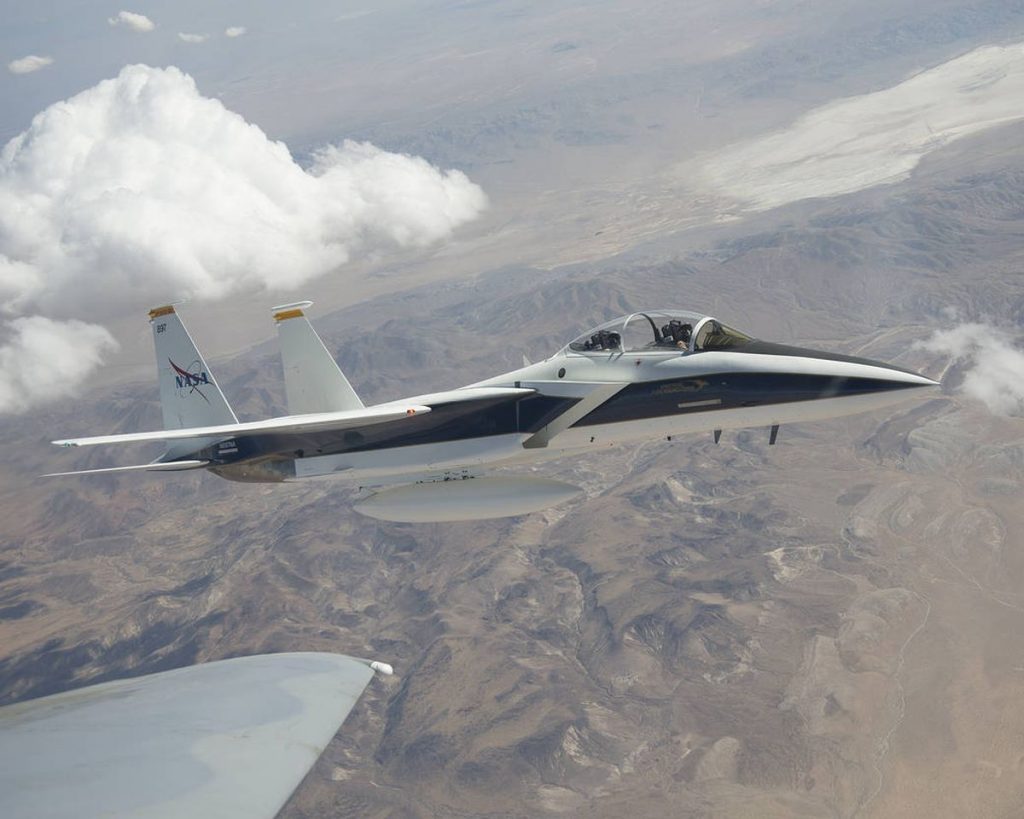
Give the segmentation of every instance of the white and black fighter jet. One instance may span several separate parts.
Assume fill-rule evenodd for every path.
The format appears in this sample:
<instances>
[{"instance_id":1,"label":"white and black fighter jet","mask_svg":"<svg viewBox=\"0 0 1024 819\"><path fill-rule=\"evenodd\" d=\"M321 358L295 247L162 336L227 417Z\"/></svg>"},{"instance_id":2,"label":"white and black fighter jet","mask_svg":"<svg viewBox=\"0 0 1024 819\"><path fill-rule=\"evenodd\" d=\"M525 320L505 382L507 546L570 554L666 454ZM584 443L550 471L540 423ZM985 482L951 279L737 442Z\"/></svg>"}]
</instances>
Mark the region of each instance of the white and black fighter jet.
<instances>
[{"instance_id":1,"label":"white and black fighter jet","mask_svg":"<svg viewBox=\"0 0 1024 819\"><path fill-rule=\"evenodd\" d=\"M204 468L233 481L275 482L334 475L373 492L356 504L358 511L381 519L416 522L476 519L528 513L563 501L580 491L567 483L531 476L484 476L489 468L519 465L638 441L708 431L718 440L723 429L758 426L769 428L772 444L782 423L828 419L897 404L939 386L935 381L905 369L872 360L760 341L725 325L713 317L682 311L648 310L615 319L590 330L545 361L454 390L365 407L303 314L310 301L273 308L281 346L289 416L240 424L173 307L152 309L164 430L55 441L66 447L150 441L164 441L166 451L152 463L56 475L134 471L171 471Z\"/></svg>"}]
</instances>

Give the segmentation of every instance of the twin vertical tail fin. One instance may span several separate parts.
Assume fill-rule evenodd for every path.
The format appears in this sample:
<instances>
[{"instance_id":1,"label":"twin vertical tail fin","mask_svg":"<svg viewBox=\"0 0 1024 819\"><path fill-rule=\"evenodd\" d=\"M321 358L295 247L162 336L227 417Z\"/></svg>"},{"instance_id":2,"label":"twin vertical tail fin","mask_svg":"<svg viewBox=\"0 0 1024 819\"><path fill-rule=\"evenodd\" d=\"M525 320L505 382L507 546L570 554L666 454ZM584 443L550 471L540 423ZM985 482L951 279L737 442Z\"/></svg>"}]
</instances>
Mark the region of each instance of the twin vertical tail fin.
<instances>
[{"instance_id":1,"label":"twin vertical tail fin","mask_svg":"<svg viewBox=\"0 0 1024 819\"><path fill-rule=\"evenodd\" d=\"M149 312L154 332L161 400L165 429L181 429L236 424L237 420L207 364L172 306L163 306ZM364 405L303 313L313 303L306 301L273 308L279 336L289 414L295 415L364 409Z\"/></svg>"},{"instance_id":2,"label":"twin vertical tail fin","mask_svg":"<svg viewBox=\"0 0 1024 819\"><path fill-rule=\"evenodd\" d=\"M313 303L305 301L273 308L278 332L284 375L288 412L293 415L344 411L362 409L364 405L302 311Z\"/></svg>"},{"instance_id":3,"label":"twin vertical tail fin","mask_svg":"<svg viewBox=\"0 0 1024 819\"><path fill-rule=\"evenodd\" d=\"M138 471L169 471L207 467L215 458L207 450L215 445L218 456L238 451L234 436L244 434L299 433L342 429L392 421L431 410L426 406L389 407L367 410L302 312L310 302L275 307L275 319L279 330L289 411L294 415L315 417L285 418L239 424L221 389L172 305L152 309L148 315L153 328L164 429L157 432L132 433L53 441L61 446L85 446L108 443L164 441L167 447L164 453L152 463L51 474L60 475Z\"/></svg>"},{"instance_id":4,"label":"twin vertical tail fin","mask_svg":"<svg viewBox=\"0 0 1024 819\"><path fill-rule=\"evenodd\" d=\"M160 396L165 430L236 424L237 419L207 364L172 306L162 306L150 311L149 316L154 334ZM185 444L171 444L164 458L182 455L176 450Z\"/></svg>"}]
</instances>

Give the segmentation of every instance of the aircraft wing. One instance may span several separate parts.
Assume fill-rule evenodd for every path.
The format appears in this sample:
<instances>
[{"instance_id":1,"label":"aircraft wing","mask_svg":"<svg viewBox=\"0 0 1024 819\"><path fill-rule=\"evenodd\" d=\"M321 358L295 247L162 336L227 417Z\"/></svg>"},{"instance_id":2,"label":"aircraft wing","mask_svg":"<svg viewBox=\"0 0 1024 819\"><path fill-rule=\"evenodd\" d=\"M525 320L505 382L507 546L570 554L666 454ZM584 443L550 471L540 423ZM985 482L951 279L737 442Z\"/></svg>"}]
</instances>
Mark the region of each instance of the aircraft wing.
<instances>
[{"instance_id":1,"label":"aircraft wing","mask_svg":"<svg viewBox=\"0 0 1024 819\"><path fill-rule=\"evenodd\" d=\"M487 387L469 386L452 390L415 396L403 400L429 406L436 406L492 399L502 399L511 401L537 394L537 389L526 387ZM377 405L380 410L397 405L402 402L392 402L388 404Z\"/></svg>"},{"instance_id":2,"label":"aircraft wing","mask_svg":"<svg viewBox=\"0 0 1024 819\"><path fill-rule=\"evenodd\" d=\"M226 439L241 435L318 432L368 426L401 419L430 411L430 407L420 404L403 404L337 412L289 416L252 422L180 429L169 429L137 433L131 433L58 440L51 442L59 446L70 447L122 443L183 440L188 439Z\"/></svg>"},{"instance_id":3,"label":"aircraft wing","mask_svg":"<svg viewBox=\"0 0 1024 819\"><path fill-rule=\"evenodd\" d=\"M287 653L236 658L125 680L110 682L0 708L0 815L8 819L79 819L94 817L250 819L275 816L323 751L374 674L369 663L346 656L323 653ZM390 667L374 665L389 674Z\"/></svg>"},{"instance_id":4,"label":"aircraft wing","mask_svg":"<svg viewBox=\"0 0 1024 819\"><path fill-rule=\"evenodd\" d=\"M534 394L536 390L525 388L465 388L436 393L367 408L279 417L260 421L178 429L171 429L57 440L51 442L57 446L70 447L139 442L195 440L214 442L244 435L321 432L365 427L431 412L431 405L437 405L497 398L512 400Z\"/></svg>"}]
</instances>

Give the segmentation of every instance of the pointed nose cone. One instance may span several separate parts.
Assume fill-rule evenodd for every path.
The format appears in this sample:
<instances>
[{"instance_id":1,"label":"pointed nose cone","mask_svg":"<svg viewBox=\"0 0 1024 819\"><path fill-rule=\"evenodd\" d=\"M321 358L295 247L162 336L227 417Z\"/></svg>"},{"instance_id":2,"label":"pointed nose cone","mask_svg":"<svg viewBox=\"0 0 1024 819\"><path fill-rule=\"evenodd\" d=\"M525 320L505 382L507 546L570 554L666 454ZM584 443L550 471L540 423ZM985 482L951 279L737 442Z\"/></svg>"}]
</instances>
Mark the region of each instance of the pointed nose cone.
<instances>
[{"instance_id":1,"label":"pointed nose cone","mask_svg":"<svg viewBox=\"0 0 1024 819\"><path fill-rule=\"evenodd\" d=\"M863 379L852 379L866 385L875 384L867 387L867 394L861 399L867 407L874 409L890 408L911 401L927 400L934 397L933 393L941 386L939 382L920 374L880 362L873 361L862 366L872 371L871 375Z\"/></svg>"},{"instance_id":2,"label":"pointed nose cone","mask_svg":"<svg viewBox=\"0 0 1024 819\"><path fill-rule=\"evenodd\" d=\"M941 386L939 382L915 372L885 362L818 351L808 351L821 371L839 377L833 382L836 397L874 396L867 401L877 407L900 403L911 398L921 398Z\"/></svg>"},{"instance_id":3,"label":"pointed nose cone","mask_svg":"<svg viewBox=\"0 0 1024 819\"><path fill-rule=\"evenodd\" d=\"M940 382L919 374L914 374L908 373L903 375L903 378L908 385L912 387L937 388L942 387Z\"/></svg>"},{"instance_id":4,"label":"pointed nose cone","mask_svg":"<svg viewBox=\"0 0 1024 819\"><path fill-rule=\"evenodd\" d=\"M893 389L918 388L933 388L942 386L939 382L915 372L881 362L868 359L864 359L864 365L874 368L873 377L891 384Z\"/></svg>"},{"instance_id":5,"label":"pointed nose cone","mask_svg":"<svg viewBox=\"0 0 1024 819\"><path fill-rule=\"evenodd\" d=\"M777 356L780 361L795 358L804 359L803 363L793 368L799 370L805 367L822 375L859 379L869 379L876 382L873 387L879 389L933 388L940 386L939 382L910 370L881 361L818 350L791 346L756 340L740 349L746 352Z\"/></svg>"},{"instance_id":6,"label":"pointed nose cone","mask_svg":"<svg viewBox=\"0 0 1024 819\"><path fill-rule=\"evenodd\" d=\"M874 381L875 386L869 387L870 395L866 400L871 402L877 408L889 407L912 400L928 399L941 386L939 382L920 374L880 362L873 361L863 366L872 370L872 374L861 383L869 384Z\"/></svg>"},{"instance_id":7,"label":"pointed nose cone","mask_svg":"<svg viewBox=\"0 0 1024 819\"><path fill-rule=\"evenodd\" d=\"M794 347L756 340L738 350L744 353L754 353L765 357L760 360L781 373L783 380L792 385L794 400L812 399L813 403L825 405L813 411L816 417L832 417L891 406L912 399L924 398L940 384L936 381L912 371L880 361L805 348ZM816 403L813 399L828 399Z\"/></svg>"}]
</instances>

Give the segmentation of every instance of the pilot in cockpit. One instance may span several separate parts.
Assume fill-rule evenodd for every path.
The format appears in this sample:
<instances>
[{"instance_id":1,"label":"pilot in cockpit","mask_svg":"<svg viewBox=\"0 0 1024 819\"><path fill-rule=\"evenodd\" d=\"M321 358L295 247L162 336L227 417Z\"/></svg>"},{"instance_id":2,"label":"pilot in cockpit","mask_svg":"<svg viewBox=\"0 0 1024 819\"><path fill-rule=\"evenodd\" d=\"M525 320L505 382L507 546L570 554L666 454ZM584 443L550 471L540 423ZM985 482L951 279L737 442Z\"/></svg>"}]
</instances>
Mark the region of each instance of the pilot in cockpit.
<instances>
[{"instance_id":1,"label":"pilot in cockpit","mask_svg":"<svg viewBox=\"0 0 1024 819\"><path fill-rule=\"evenodd\" d=\"M604 330L598 330L589 340L584 343L584 349L590 351L615 350L621 349L621 335L616 332Z\"/></svg>"},{"instance_id":2,"label":"pilot in cockpit","mask_svg":"<svg viewBox=\"0 0 1024 819\"><path fill-rule=\"evenodd\" d=\"M674 346L681 349L688 349L692 333L692 325L674 319L661 328L661 344L665 346Z\"/></svg>"}]
</instances>

